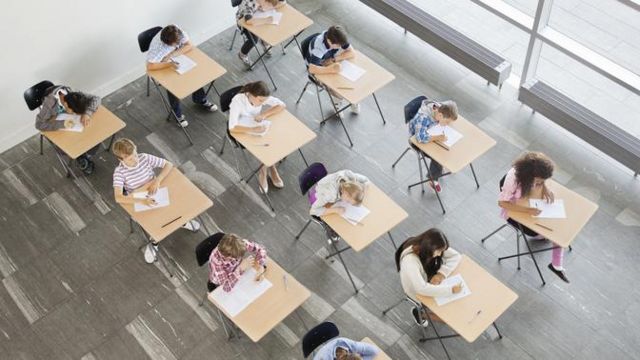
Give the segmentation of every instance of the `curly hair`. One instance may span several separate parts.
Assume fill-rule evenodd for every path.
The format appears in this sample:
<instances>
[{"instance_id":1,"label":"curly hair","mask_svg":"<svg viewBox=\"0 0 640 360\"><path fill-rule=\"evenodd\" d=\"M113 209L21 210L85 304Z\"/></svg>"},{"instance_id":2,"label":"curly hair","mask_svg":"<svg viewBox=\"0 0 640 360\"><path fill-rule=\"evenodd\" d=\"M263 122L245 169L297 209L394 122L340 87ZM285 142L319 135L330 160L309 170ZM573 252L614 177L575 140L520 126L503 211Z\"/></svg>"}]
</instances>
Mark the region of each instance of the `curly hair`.
<instances>
[{"instance_id":1,"label":"curly hair","mask_svg":"<svg viewBox=\"0 0 640 360\"><path fill-rule=\"evenodd\" d=\"M521 189L522 197L527 197L530 193L533 187L534 179L537 178L548 179L552 177L554 168L554 164L553 161L541 152L528 152L521 155L513 164L515 171L516 180Z\"/></svg>"}]
</instances>

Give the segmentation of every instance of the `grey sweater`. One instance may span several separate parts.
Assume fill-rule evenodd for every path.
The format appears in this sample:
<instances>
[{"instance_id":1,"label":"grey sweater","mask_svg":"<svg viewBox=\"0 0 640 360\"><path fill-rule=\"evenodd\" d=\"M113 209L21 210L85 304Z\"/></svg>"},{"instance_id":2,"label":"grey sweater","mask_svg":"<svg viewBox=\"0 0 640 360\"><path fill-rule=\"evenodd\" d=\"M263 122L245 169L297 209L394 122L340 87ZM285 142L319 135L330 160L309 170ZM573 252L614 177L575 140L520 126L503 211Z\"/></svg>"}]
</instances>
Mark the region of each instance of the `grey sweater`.
<instances>
[{"instance_id":1,"label":"grey sweater","mask_svg":"<svg viewBox=\"0 0 640 360\"><path fill-rule=\"evenodd\" d=\"M39 112L36 117L35 128L41 131L47 131L58 130L64 128L64 121L57 121L56 118L58 114L58 103L55 94L61 89L69 92L73 91L69 87L61 85L59 86L54 86L44 98ZM90 105L85 114L91 116L92 116L101 104L101 98L93 95L86 95L90 97L91 101Z\"/></svg>"}]
</instances>

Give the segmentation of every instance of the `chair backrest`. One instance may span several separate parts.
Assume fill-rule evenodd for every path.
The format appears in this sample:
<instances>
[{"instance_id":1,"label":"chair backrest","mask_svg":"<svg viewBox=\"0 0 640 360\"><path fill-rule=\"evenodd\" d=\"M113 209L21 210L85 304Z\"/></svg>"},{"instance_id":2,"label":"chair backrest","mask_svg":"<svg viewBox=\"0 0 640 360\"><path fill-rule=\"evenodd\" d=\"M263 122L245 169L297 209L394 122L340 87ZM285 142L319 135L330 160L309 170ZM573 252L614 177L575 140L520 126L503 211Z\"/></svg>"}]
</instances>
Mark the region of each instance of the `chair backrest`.
<instances>
[{"instance_id":1,"label":"chair backrest","mask_svg":"<svg viewBox=\"0 0 640 360\"><path fill-rule=\"evenodd\" d=\"M217 247L220 241L225 234L225 233L220 232L210 236L202 241L197 245L195 250L198 266L202 266L208 262L210 256L212 251Z\"/></svg>"},{"instance_id":2,"label":"chair backrest","mask_svg":"<svg viewBox=\"0 0 640 360\"><path fill-rule=\"evenodd\" d=\"M237 7L241 4L242 0L231 0L231 3L232 7Z\"/></svg>"},{"instance_id":3,"label":"chair backrest","mask_svg":"<svg viewBox=\"0 0 640 360\"><path fill-rule=\"evenodd\" d=\"M407 123L411 121L416 114L420 108L423 101L428 99L427 98L427 97L423 95L417 97L412 100L407 104L404 107L404 111L405 123Z\"/></svg>"},{"instance_id":4,"label":"chair backrest","mask_svg":"<svg viewBox=\"0 0 640 360\"><path fill-rule=\"evenodd\" d=\"M318 35L321 33L316 33L309 36L303 40L301 44L300 43L303 59L303 60L307 61L306 60L309 56L309 49L311 41Z\"/></svg>"},{"instance_id":5,"label":"chair backrest","mask_svg":"<svg viewBox=\"0 0 640 360\"><path fill-rule=\"evenodd\" d=\"M326 176L328 172L323 164L317 162L312 164L301 173L298 178L300 189L302 194L305 195L311 187L313 187L318 181Z\"/></svg>"},{"instance_id":6,"label":"chair backrest","mask_svg":"<svg viewBox=\"0 0 640 360\"><path fill-rule=\"evenodd\" d=\"M46 94L47 90L55 85L50 81L44 80L25 90L24 94L24 98L29 110L33 110L39 107L42 103L43 99Z\"/></svg>"},{"instance_id":7,"label":"chair backrest","mask_svg":"<svg viewBox=\"0 0 640 360\"><path fill-rule=\"evenodd\" d=\"M501 179L499 182L499 190L502 191L502 187L503 188L506 177L506 173Z\"/></svg>"},{"instance_id":8,"label":"chair backrest","mask_svg":"<svg viewBox=\"0 0 640 360\"><path fill-rule=\"evenodd\" d=\"M230 107L230 104L233 98L234 97L239 93L243 86L237 86L227 90L220 95L220 110L223 112L228 112Z\"/></svg>"},{"instance_id":9,"label":"chair backrest","mask_svg":"<svg viewBox=\"0 0 640 360\"><path fill-rule=\"evenodd\" d=\"M310 330L305 334L302 340L302 350L305 359L315 350L321 345L327 341L334 338L339 336L339 331L337 327L334 323L330 322L323 322Z\"/></svg>"},{"instance_id":10,"label":"chair backrest","mask_svg":"<svg viewBox=\"0 0 640 360\"><path fill-rule=\"evenodd\" d=\"M146 30L142 32L138 35L138 42L140 50L143 53L147 51L148 51L151 42L158 32L160 32L163 28L159 26L157 26Z\"/></svg>"}]
</instances>

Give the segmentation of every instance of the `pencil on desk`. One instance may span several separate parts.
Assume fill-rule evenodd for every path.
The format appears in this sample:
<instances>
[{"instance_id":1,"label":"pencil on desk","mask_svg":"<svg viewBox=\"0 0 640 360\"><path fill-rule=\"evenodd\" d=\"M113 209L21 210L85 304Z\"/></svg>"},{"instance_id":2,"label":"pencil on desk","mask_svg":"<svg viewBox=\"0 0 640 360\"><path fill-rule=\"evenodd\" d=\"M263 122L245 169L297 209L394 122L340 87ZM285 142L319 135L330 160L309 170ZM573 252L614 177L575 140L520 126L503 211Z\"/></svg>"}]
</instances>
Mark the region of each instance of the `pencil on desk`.
<instances>
[{"instance_id":1,"label":"pencil on desk","mask_svg":"<svg viewBox=\"0 0 640 360\"><path fill-rule=\"evenodd\" d=\"M537 223L534 224L550 231L553 231L553 229L541 224Z\"/></svg>"},{"instance_id":2,"label":"pencil on desk","mask_svg":"<svg viewBox=\"0 0 640 360\"><path fill-rule=\"evenodd\" d=\"M339 86L336 88L340 89L351 90L355 89L353 87L343 86Z\"/></svg>"},{"instance_id":3,"label":"pencil on desk","mask_svg":"<svg viewBox=\"0 0 640 360\"><path fill-rule=\"evenodd\" d=\"M176 218L161 226L163 228L182 218L182 216L180 216Z\"/></svg>"},{"instance_id":4,"label":"pencil on desk","mask_svg":"<svg viewBox=\"0 0 640 360\"><path fill-rule=\"evenodd\" d=\"M444 145L437 141L435 141L436 144L445 150L449 151L449 149Z\"/></svg>"}]
</instances>

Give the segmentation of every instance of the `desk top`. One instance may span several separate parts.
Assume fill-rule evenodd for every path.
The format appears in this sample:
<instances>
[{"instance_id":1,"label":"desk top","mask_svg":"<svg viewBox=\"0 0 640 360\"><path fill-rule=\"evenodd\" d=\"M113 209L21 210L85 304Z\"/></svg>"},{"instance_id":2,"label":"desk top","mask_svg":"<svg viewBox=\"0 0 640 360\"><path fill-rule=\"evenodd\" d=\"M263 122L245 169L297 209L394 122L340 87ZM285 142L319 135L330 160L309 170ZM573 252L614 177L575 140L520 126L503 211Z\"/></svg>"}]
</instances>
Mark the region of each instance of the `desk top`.
<instances>
[{"instance_id":1,"label":"desk top","mask_svg":"<svg viewBox=\"0 0 640 360\"><path fill-rule=\"evenodd\" d=\"M316 75L317 79L327 86L333 91L351 103L358 103L396 78L395 76L377 64L372 60L362 53L356 50L356 54L355 58L348 60L358 66L366 70L366 71L356 82L352 82L339 74L328 74ZM340 89L340 87L351 87L354 89Z\"/></svg>"},{"instance_id":2,"label":"desk top","mask_svg":"<svg viewBox=\"0 0 640 360\"><path fill-rule=\"evenodd\" d=\"M92 117L88 126L86 126L82 132L58 131L46 131L41 133L73 159L75 159L108 138L113 135L126 126L126 124L114 114L101 105Z\"/></svg>"},{"instance_id":3,"label":"desk top","mask_svg":"<svg viewBox=\"0 0 640 360\"><path fill-rule=\"evenodd\" d=\"M496 141L463 117L459 116L457 120L452 122L449 126L461 133L464 136L448 150L433 142L424 144L418 143L413 136L410 141L421 150L453 173L455 173L459 171L496 145Z\"/></svg>"},{"instance_id":4,"label":"desk top","mask_svg":"<svg viewBox=\"0 0 640 360\"><path fill-rule=\"evenodd\" d=\"M184 54L195 62L196 66L189 71L181 75L177 73L173 67L157 70L147 71L147 74L159 83L166 89L180 99L183 99L202 87L222 76L227 71L224 68L195 46L192 50Z\"/></svg>"},{"instance_id":5,"label":"desk top","mask_svg":"<svg viewBox=\"0 0 640 360\"><path fill-rule=\"evenodd\" d=\"M281 21L278 25L273 25L269 24L265 25L247 25L243 19L238 24L257 36L271 46L276 46L287 39L296 35L313 24L312 20L288 4L275 10L283 14Z\"/></svg>"},{"instance_id":6,"label":"desk top","mask_svg":"<svg viewBox=\"0 0 640 360\"><path fill-rule=\"evenodd\" d=\"M474 341L514 303L519 296L467 256L463 255L460 263L450 276L461 274L471 292L470 295L441 306L436 305L435 298L418 295L418 299L468 342ZM478 311L482 312L476 316Z\"/></svg>"},{"instance_id":7,"label":"desk top","mask_svg":"<svg viewBox=\"0 0 640 360\"><path fill-rule=\"evenodd\" d=\"M282 159L314 139L317 135L286 109L268 118L271 123L269 130L264 136L258 136L247 134L233 134L233 137L240 143L253 155L266 166L272 166ZM269 144L269 146L260 146L254 144Z\"/></svg>"},{"instance_id":8,"label":"desk top","mask_svg":"<svg viewBox=\"0 0 640 360\"><path fill-rule=\"evenodd\" d=\"M373 360L391 360L391 358L385 353L381 350L380 351ZM380 348L378 345L373 342L370 338L366 337L360 341L362 342L369 343L369 344L377 346L379 348Z\"/></svg>"},{"instance_id":9,"label":"desk top","mask_svg":"<svg viewBox=\"0 0 640 360\"><path fill-rule=\"evenodd\" d=\"M598 205L558 183L552 180L547 180L546 184L550 190L554 193L554 198L563 200L567 217L563 219L537 218L525 213L510 211L507 213L512 219L533 230L561 247L568 247L577 235L595 213L598 209ZM520 199L516 204L529 207L529 199ZM540 224L552 229L551 231L535 224Z\"/></svg>"},{"instance_id":10,"label":"desk top","mask_svg":"<svg viewBox=\"0 0 640 360\"><path fill-rule=\"evenodd\" d=\"M165 207L139 212L135 212L133 204L123 204L122 206L133 219L157 242L159 242L175 231L180 228L188 221L193 219L205 211L213 205L212 201L184 175L177 168L173 168L167 177L161 183L160 187L168 187L170 201L170 205ZM170 222L179 217L178 221ZM171 223L163 227L163 224Z\"/></svg>"},{"instance_id":11,"label":"desk top","mask_svg":"<svg viewBox=\"0 0 640 360\"><path fill-rule=\"evenodd\" d=\"M267 269L265 276L273 285L261 296L249 305L233 318L228 316L234 324L244 332L249 338L255 342L259 341L263 337L306 301L310 296L310 291L284 270L276 262L269 258L267 264ZM222 311L225 312L210 295L208 297L211 302ZM287 278L285 287L284 278L285 274Z\"/></svg>"},{"instance_id":12,"label":"desk top","mask_svg":"<svg viewBox=\"0 0 640 360\"><path fill-rule=\"evenodd\" d=\"M398 224L408 217L407 212L398 205L375 185L371 183L365 191L365 196L362 205L368 208L370 212L360 223L363 225L353 225L336 213L320 217L328 225L349 245L357 252L365 248L378 238L394 228Z\"/></svg>"}]
</instances>

